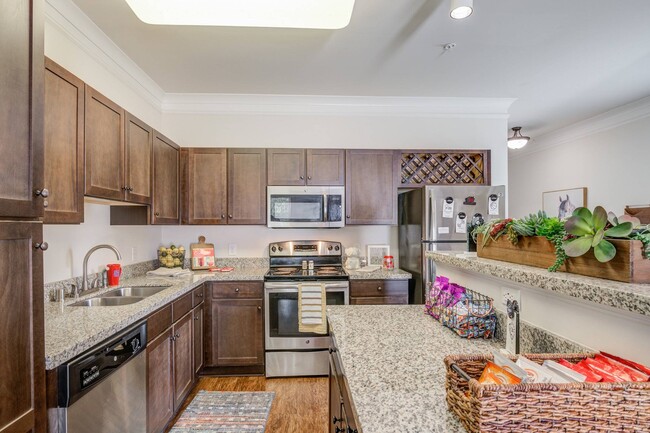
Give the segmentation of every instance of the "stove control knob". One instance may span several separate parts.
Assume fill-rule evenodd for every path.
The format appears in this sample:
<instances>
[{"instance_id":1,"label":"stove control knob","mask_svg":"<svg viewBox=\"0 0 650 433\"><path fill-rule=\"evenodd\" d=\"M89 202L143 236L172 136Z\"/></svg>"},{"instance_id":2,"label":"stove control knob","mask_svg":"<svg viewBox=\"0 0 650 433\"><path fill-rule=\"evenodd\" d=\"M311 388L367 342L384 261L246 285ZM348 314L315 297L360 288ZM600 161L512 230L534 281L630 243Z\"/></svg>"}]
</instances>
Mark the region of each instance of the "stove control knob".
<instances>
[{"instance_id":1,"label":"stove control knob","mask_svg":"<svg viewBox=\"0 0 650 433\"><path fill-rule=\"evenodd\" d=\"M278 245L278 250L279 252L283 251L283 247L279 246Z\"/></svg>"},{"instance_id":2,"label":"stove control knob","mask_svg":"<svg viewBox=\"0 0 650 433\"><path fill-rule=\"evenodd\" d=\"M277 251L277 247L274 245L271 247L271 251L274 253Z\"/></svg>"},{"instance_id":3,"label":"stove control knob","mask_svg":"<svg viewBox=\"0 0 650 433\"><path fill-rule=\"evenodd\" d=\"M327 249L329 250L327 251L332 251L333 247L332 245L329 245Z\"/></svg>"},{"instance_id":4,"label":"stove control knob","mask_svg":"<svg viewBox=\"0 0 650 433\"><path fill-rule=\"evenodd\" d=\"M334 247L335 251L339 251L340 249L341 248L337 245Z\"/></svg>"}]
</instances>

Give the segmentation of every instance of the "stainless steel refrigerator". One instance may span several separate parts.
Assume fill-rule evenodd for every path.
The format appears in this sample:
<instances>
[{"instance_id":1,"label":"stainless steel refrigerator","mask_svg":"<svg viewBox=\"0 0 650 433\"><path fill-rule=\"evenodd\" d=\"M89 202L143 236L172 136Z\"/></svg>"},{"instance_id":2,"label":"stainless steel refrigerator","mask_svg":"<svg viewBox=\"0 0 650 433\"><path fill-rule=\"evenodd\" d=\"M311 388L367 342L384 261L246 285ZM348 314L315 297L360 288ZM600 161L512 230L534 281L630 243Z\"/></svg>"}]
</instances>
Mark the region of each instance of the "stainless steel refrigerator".
<instances>
[{"instance_id":1,"label":"stainless steel refrigerator","mask_svg":"<svg viewBox=\"0 0 650 433\"><path fill-rule=\"evenodd\" d=\"M399 238L399 267L413 274L414 285L409 294L409 302L418 304L424 302L425 287L433 277L433 271L425 258L425 252L430 250L447 251L467 251L467 228L474 218L480 216L486 221L505 217L505 186L475 186L449 185L447 186L429 186L399 194L398 234Z\"/></svg>"}]
</instances>

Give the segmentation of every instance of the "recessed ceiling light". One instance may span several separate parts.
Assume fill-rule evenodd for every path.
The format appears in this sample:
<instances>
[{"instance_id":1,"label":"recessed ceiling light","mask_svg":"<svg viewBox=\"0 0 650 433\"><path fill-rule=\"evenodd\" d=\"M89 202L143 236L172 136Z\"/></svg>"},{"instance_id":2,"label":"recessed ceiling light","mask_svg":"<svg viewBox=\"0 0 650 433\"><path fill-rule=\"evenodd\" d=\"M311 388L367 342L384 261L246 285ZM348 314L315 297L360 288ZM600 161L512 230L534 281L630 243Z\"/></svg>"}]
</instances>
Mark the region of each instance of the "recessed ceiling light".
<instances>
[{"instance_id":1,"label":"recessed ceiling light","mask_svg":"<svg viewBox=\"0 0 650 433\"><path fill-rule=\"evenodd\" d=\"M463 19L468 17L472 14L473 10L473 0L451 0L450 16L454 19Z\"/></svg>"},{"instance_id":2,"label":"recessed ceiling light","mask_svg":"<svg viewBox=\"0 0 650 433\"><path fill-rule=\"evenodd\" d=\"M521 127L513 127L513 136L508 139L507 144L510 149L520 149L524 147L530 139L530 137L521 135Z\"/></svg>"},{"instance_id":3,"label":"recessed ceiling light","mask_svg":"<svg viewBox=\"0 0 650 433\"><path fill-rule=\"evenodd\" d=\"M349 24L355 0L191 0L125 0L140 20L148 24L171 25L269 27L323 29L341 29Z\"/></svg>"}]
</instances>

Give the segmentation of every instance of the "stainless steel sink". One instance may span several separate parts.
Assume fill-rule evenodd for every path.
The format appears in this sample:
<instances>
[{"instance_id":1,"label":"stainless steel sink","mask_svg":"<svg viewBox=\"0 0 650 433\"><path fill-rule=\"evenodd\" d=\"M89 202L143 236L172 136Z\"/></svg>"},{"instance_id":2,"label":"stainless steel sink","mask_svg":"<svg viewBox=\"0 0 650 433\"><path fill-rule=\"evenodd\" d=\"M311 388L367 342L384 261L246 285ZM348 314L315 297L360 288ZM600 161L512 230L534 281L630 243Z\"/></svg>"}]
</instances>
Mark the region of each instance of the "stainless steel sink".
<instances>
[{"instance_id":1,"label":"stainless steel sink","mask_svg":"<svg viewBox=\"0 0 650 433\"><path fill-rule=\"evenodd\" d=\"M120 306L127 305L139 302L146 298L143 297L129 296L122 296L118 297L97 297L76 302L70 305L74 307L79 306L87 307L102 306Z\"/></svg>"},{"instance_id":2,"label":"stainless steel sink","mask_svg":"<svg viewBox=\"0 0 650 433\"><path fill-rule=\"evenodd\" d=\"M148 297L156 294L168 288L170 286L135 286L131 287L128 287L116 289L108 292L99 297Z\"/></svg>"}]
</instances>

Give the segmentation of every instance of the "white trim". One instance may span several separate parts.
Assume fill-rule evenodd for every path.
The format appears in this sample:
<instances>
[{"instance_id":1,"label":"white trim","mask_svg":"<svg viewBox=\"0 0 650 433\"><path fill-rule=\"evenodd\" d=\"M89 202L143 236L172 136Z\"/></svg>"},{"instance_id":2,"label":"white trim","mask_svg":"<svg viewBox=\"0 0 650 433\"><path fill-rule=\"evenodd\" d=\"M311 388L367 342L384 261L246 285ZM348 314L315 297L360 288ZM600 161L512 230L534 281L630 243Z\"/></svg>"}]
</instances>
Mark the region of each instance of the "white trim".
<instances>
[{"instance_id":1,"label":"white trim","mask_svg":"<svg viewBox=\"0 0 650 433\"><path fill-rule=\"evenodd\" d=\"M514 160L551 149L558 146L568 144L576 141L588 136L624 125L631 122L650 116L650 97L646 97L630 103L613 109L574 124L543 135L537 138L531 139L527 147L521 150L509 152L509 159Z\"/></svg>"},{"instance_id":2,"label":"white trim","mask_svg":"<svg viewBox=\"0 0 650 433\"><path fill-rule=\"evenodd\" d=\"M73 3L69 0L45 0L45 17L46 23L55 26L64 32L66 36L86 53L105 67L114 75L159 111L161 110L165 94L162 88L129 57L86 15Z\"/></svg>"},{"instance_id":3,"label":"white trim","mask_svg":"<svg viewBox=\"0 0 650 433\"><path fill-rule=\"evenodd\" d=\"M459 118L507 118L509 109L515 98L467 98L350 96L302 95L227 94L176 93L167 93L162 107L164 113L197 114L255 114L278 115L380 115L425 116Z\"/></svg>"}]
</instances>

